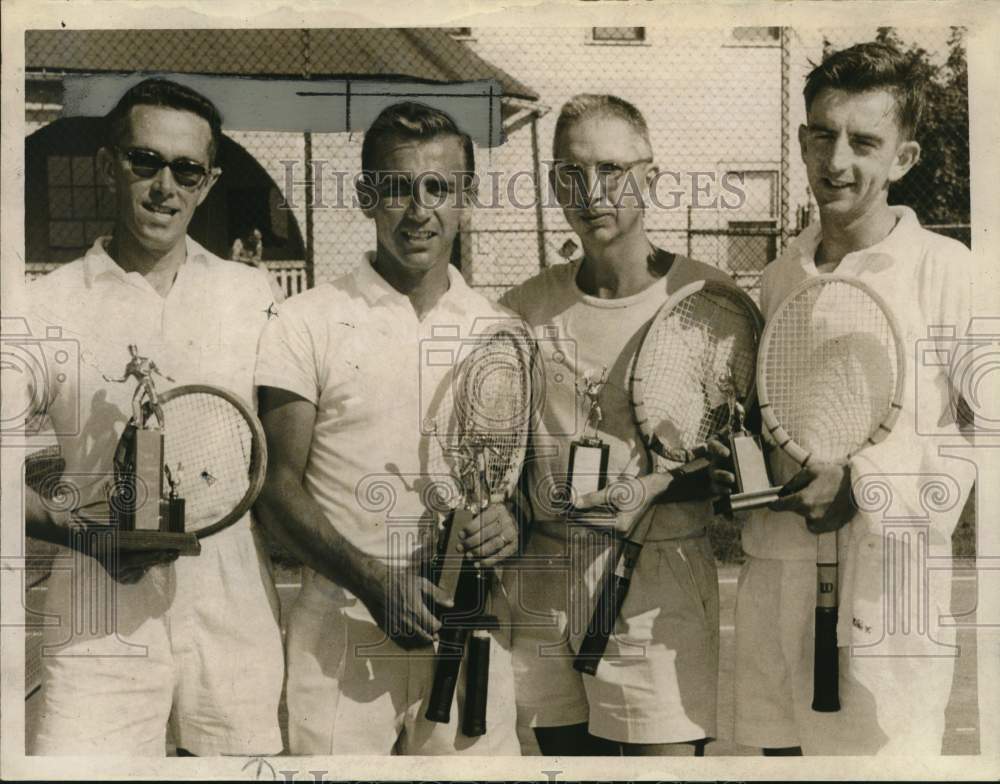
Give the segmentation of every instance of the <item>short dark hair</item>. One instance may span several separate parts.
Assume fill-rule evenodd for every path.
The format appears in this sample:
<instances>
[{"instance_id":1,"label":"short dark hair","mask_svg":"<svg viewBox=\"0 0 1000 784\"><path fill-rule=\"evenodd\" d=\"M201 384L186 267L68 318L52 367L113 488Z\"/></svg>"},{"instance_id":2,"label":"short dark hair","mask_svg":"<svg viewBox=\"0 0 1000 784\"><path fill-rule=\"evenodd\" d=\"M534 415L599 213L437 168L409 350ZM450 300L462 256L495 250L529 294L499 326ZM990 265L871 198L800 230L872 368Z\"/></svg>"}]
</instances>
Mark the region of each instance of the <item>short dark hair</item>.
<instances>
[{"instance_id":1,"label":"short dark hair","mask_svg":"<svg viewBox=\"0 0 1000 784\"><path fill-rule=\"evenodd\" d=\"M379 114L365 133L362 148L362 172L369 177L373 177L377 171L376 154L379 143L386 137L395 136L418 140L428 140L442 135L457 137L462 144L467 172L474 172L475 164L473 144L470 136L461 130L450 116L439 110L421 103L407 101L390 105Z\"/></svg>"},{"instance_id":2,"label":"short dark hair","mask_svg":"<svg viewBox=\"0 0 1000 784\"><path fill-rule=\"evenodd\" d=\"M873 41L859 44L830 54L807 77L803 92L807 113L820 90L831 88L857 93L884 89L895 97L897 123L906 136L913 139L920 124L925 102L923 82L910 60L896 48L887 44Z\"/></svg>"},{"instance_id":3,"label":"short dark hair","mask_svg":"<svg viewBox=\"0 0 1000 784\"><path fill-rule=\"evenodd\" d=\"M222 118L217 108L209 99L192 89L181 84L161 78L151 78L138 83L125 92L116 105L105 117L105 143L109 145L120 145L128 131L129 116L132 108L142 105L160 106L190 112L206 120L211 130L211 139L209 151L209 165L213 164L222 139Z\"/></svg>"},{"instance_id":4,"label":"short dark hair","mask_svg":"<svg viewBox=\"0 0 1000 784\"><path fill-rule=\"evenodd\" d=\"M619 119L630 125L636 133L640 135L647 145L652 149L648 127L645 119L640 110L633 104L617 96L608 94L592 94L582 93L572 97L562 107L556 123L553 139L553 155L556 155L560 137L570 126L587 117L596 116L611 117Z\"/></svg>"}]
</instances>

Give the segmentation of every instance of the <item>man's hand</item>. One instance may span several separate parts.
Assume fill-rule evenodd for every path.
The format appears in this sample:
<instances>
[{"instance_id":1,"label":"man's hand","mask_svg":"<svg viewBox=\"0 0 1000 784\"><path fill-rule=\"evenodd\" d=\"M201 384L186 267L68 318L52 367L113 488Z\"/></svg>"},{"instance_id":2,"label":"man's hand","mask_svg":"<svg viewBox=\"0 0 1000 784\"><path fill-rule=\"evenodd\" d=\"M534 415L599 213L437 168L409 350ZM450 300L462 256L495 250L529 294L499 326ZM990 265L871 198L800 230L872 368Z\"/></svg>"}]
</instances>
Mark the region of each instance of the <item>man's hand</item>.
<instances>
[{"instance_id":1,"label":"man's hand","mask_svg":"<svg viewBox=\"0 0 1000 784\"><path fill-rule=\"evenodd\" d=\"M139 582L149 569L156 566L170 563L177 559L179 551L157 550L155 551L120 551L97 555L88 554L98 560L113 579L122 584L133 584Z\"/></svg>"},{"instance_id":2,"label":"man's hand","mask_svg":"<svg viewBox=\"0 0 1000 784\"><path fill-rule=\"evenodd\" d=\"M809 530L816 534L838 530L851 520L856 510L852 500L850 472L848 463L820 463L802 469L785 484L780 493L780 497L768 507L775 511L792 511L804 517Z\"/></svg>"},{"instance_id":3,"label":"man's hand","mask_svg":"<svg viewBox=\"0 0 1000 784\"><path fill-rule=\"evenodd\" d=\"M649 474L641 477L621 476L602 489L582 496L574 505L574 510L581 511L603 507L611 510L614 515L613 526L619 533L627 534L633 527L634 523L646 513L656 497L669 486L671 476L664 474Z\"/></svg>"},{"instance_id":4,"label":"man's hand","mask_svg":"<svg viewBox=\"0 0 1000 784\"><path fill-rule=\"evenodd\" d=\"M712 494L717 497L731 494L736 487L736 478L733 472L733 463L728 445L718 438L713 436L707 441L708 457L711 464L709 471L710 486Z\"/></svg>"},{"instance_id":5,"label":"man's hand","mask_svg":"<svg viewBox=\"0 0 1000 784\"><path fill-rule=\"evenodd\" d=\"M436 640L441 623L432 610L431 606L438 605L448 608L453 607L453 597L448 596L430 580L420 574L419 568L386 566L383 575L382 584L370 595L365 603L379 627L392 639L403 648L410 649L427 646Z\"/></svg>"},{"instance_id":6,"label":"man's hand","mask_svg":"<svg viewBox=\"0 0 1000 784\"><path fill-rule=\"evenodd\" d=\"M483 567L492 567L516 553L518 549L518 529L512 514L503 503L493 503L472 519L459 533L459 547Z\"/></svg>"}]
</instances>

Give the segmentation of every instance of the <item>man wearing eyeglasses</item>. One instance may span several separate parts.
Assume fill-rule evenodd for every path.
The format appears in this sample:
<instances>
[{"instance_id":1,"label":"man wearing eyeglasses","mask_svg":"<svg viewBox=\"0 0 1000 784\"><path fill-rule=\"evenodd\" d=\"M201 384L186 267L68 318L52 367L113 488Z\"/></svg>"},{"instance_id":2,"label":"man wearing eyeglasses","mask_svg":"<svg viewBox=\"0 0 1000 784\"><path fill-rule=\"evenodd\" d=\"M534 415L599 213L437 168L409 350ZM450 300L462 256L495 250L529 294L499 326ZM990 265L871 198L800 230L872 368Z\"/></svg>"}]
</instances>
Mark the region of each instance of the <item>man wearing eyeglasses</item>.
<instances>
[{"instance_id":1,"label":"man wearing eyeglasses","mask_svg":"<svg viewBox=\"0 0 1000 784\"><path fill-rule=\"evenodd\" d=\"M445 516L442 492L454 493L448 460L436 459L446 449L435 434L451 398L454 364L485 328L514 318L469 287L449 260L469 199L470 177L475 170L472 141L447 114L422 104L404 101L384 109L364 134L358 194L361 210L375 224L376 246L348 275L289 299L262 337L256 375L269 453L267 478L257 507L263 523L305 564L303 586L288 620L288 701L290 750L293 754L518 755L507 601L500 583L492 584L492 613L501 625L491 633L486 734L468 738L460 729L459 717L467 704L462 673L448 724L425 718L434 677L433 642L441 626L438 615L453 599L427 577L427 546ZM461 548L485 568L498 565L517 551L517 527L503 504L493 504L463 528Z\"/></svg>"},{"instance_id":2,"label":"man wearing eyeglasses","mask_svg":"<svg viewBox=\"0 0 1000 784\"><path fill-rule=\"evenodd\" d=\"M718 641L718 591L714 560L705 531L710 515L706 500L664 504L670 480L647 454L629 404L628 370L649 320L672 293L694 280L728 280L722 272L652 245L644 226L644 208L657 173L646 124L637 107L613 95L577 95L564 106L556 123L551 183L568 223L582 241L584 258L551 268L507 293L501 301L524 318L540 338L546 377L546 398L533 443L535 456L527 465L532 521L525 553L535 567L522 573L514 618L514 653L519 732L525 747L534 742L547 755L688 755L699 752L715 733ZM587 558L588 522L575 515L568 520L552 489L565 485L571 443L585 434L589 421L573 386L598 378L604 380L586 396L602 413L596 432L609 447L608 482L623 478L636 489L632 499L602 491L576 500L579 513L596 506L618 506L614 526L623 533L643 514L654 517L608 649L594 676L575 672L569 640L578 640L590 618L588 598L606 551ZM579 562L587 561L571 574L541 565Z\"/></svg>"},{"instance_id":3,"label":"man wearing eyeglasses","mask_svg":"<svg viewBox=\"0 0 1000 784\"><path fill-rule=\"evenodd\" d=\"M97 154L97 172L115 202L113 235L99 238L85 256L38 280L29 290L34 335L56 327L63 341L73 341L79 348L79 374L61 373L58 361L49 364L46 377L33 380L31 416L45 417L59 436L66 485L77 509L104 500L115 448L132 410L133 386L111 382L137 355L159 370L156 388L195 383L215 384L253 401L252 378L257 342L273 298L267 280L258 270L219 259L186 235L191 219L222 172L213 164L222 138L220 113L206 97L171 81L151 78L129 89L106 118L106 142ZM282 750L277 714L283 678L283 659L275 593L266 556L248 515L228 529L201 540L201 555L176 559L169 553L118 553L116 558L86 551L88 540L71 535L80 522L74 514L26 487L27 534L77 550L76 558L61 550L70 569L54 569L46 587L46 614L59 622L46 626L42 703L37 734L28 744L33 754L165 755L169 736L182 755L271 754Z\"/></svg>"}]
</instances>

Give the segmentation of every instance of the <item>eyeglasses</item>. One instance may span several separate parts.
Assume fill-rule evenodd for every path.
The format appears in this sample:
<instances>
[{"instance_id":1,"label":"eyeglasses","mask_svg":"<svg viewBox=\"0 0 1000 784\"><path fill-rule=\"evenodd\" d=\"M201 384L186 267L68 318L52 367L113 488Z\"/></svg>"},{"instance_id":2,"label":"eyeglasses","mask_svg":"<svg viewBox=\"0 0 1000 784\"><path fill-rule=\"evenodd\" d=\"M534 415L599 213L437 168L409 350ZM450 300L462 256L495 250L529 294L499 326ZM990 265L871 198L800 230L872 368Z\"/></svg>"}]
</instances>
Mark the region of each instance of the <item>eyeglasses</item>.
<instances>
[{"instance_id":1,"label":"eyeglasses","mask_svg":"<svg viewBox=\"0 0 1000 784\"><path fill-rule=\"evenodd\" d=\"M637 165L653 163L651 158L644 158L628 162L601 161L589 166L585 166L575 163L561 162L555 163L554 170L557 187L563 189L571 188L580 192L586 191L587 172L593 172L593 179L607 190L615 190L622 184L627 173Z\"/></svg>"},{"instance_id":2,"label":"eyeglasses","mask_svg":"<svg viewBox=\"0 0 1000 784\"><path fill-rule=\"evenodd\" d=\"M143 179L152 178L165 167L169 167L175 180L180 186L193 189L199 187L214 170L209 170L197 162L186 159L176 159L169 162L153 151L135 148L126 150L116 147L123 155L128 162L132 173Z\"/></svg>"}]
</instances>

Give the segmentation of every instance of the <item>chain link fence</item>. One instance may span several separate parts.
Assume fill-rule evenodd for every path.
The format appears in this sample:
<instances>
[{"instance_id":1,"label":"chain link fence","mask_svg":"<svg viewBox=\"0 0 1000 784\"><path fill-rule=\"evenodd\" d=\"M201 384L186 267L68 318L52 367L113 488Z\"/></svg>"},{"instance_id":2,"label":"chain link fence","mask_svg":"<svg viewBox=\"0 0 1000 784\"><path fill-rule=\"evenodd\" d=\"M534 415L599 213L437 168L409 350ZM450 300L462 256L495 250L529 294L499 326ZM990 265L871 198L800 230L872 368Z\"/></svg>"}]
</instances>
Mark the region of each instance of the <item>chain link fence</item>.
<instances>
[{"instance_id":1,"label":"chain link fence","mask_svg":"<svg viewBox=\"0 0 1000 784\"><path fill-rule=\"evenodd\" d=\"M453 28L442 30L257 30L29 32L26 39L28 147L27 229L29 274L40 274L81 253L108 225L108 205L90 162L99 140L96 120L80 118L57 120L63 74L148 71L314 78L364 74L383 79L499 80L510 94L504 99L505 144L477 150L479 198L453 255L470 282L491 296L581 252L548 186L553 130L559 107L577 92L614 93L632 102L645 114L660 175L645 220L653 242L723 269L754 294L762 269L816 214L798 151L797 128L805 119L801 92L806 74L829 51L874 38L891 42L911 57L929 85L930 108L920 135L921 163L890 193L893 201L912 206L924 224L969 244L968 109L963 30L954 28L854 28L820 29L765 27L691 29L623 28ZM230 256L234 241L258 230L262 234L263 257L288 295L333 279L354 267L375 244L374 228L353 200L353 181L359 170L362 134L229 130L219 158L225 173L192 225L192 234L219 255Z\"/></svg>"}]
</instances>

